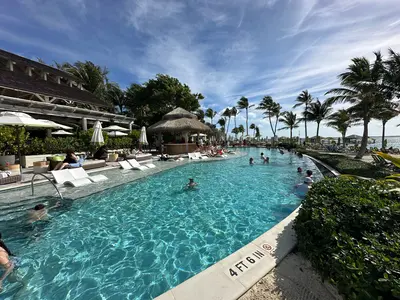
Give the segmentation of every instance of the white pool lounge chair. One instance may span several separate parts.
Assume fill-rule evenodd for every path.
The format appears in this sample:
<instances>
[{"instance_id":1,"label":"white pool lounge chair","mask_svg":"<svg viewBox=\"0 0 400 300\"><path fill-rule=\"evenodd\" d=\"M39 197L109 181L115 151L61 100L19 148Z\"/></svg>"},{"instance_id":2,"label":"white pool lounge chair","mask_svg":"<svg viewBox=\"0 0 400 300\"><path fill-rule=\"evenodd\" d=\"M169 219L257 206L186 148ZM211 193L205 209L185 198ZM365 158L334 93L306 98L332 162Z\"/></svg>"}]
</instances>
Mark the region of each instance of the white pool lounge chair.
<instances>
[{"instance_id":1,"label":"white pool lounge chair","mask_svg":"<svg viewBox=\"0 0 400 300\"><path fill-rule=\"evenodd\" d=\"M199 152L197 152L195 153L198 158L201 159L208 159L208 156L204 155Z\"/></svg>"},{"instance_id":2,"label":"white pool lounge chair","mask_svg":"<svg viewBox=\"0 0 400 300\"><path fill-rule=\"evenodd\" d=\"M197 157L196 153L188 153L188 155L189 159L193 159L194 160L199 159L199 157Z\"/></svg>"},{"instance_id":3,"label":"white pool lounge chair","mask_svg":"<svg viewBox=\"0 0 400 300\"><path fill-rule=\"evenodd\" d=\"M55 181L59 184L69 185L75 187L84 186L90 184L94 182L98 182L103 181L108 179L105 175L97 175L90 177L83 168L77 168L75 169L70 169L51 171Z\"/></svg>"},{"instance_id":4,"label":"white pool lounge chair","mask_svg":"<svg viewBox=\"0 0 400 300\"><path fill-rule=\"evenodd\" d=\"M126 161L132 166L132 169L137 170L146 170L149 168L143 165L140 165L135 159L131 159Z\"/></svg>"},{"instance_id":5,"label":"white pool lounge chair","mask_svg":"<svg viewBox=\"0 0 400 300\"><path fill-rule=\"evenodd\" d=\"M145 164L146 167L151 168L156 168L156 164L155 166L153 163L152 163Z\"/></svg>"},{"instance_id":6,"label":"white pool lounge chair","mask_svg":"<svg viewBox=\"0 0 400 300\"><path fill-rule=\"evenodd\" d=\"M89 174L82 168L77 168L75 169L71 169L69 170L72 175L75 179L75 180L79 180L87 178L92 182L95 183L104 181L109 179L106 176L101 174L89 176Z\"/></svg>"},{"instance_id":7,"label":"white pool lounge chair","mask_svg":"<svg viewBox=\"0 0 400 300\"><path fill-rule=\"evenodd\" d=\"M127 170L131 170L132 168L131 163L130 165L128 161L120 161L118 162L122 169Z\"/></svg>"}]
</instances>

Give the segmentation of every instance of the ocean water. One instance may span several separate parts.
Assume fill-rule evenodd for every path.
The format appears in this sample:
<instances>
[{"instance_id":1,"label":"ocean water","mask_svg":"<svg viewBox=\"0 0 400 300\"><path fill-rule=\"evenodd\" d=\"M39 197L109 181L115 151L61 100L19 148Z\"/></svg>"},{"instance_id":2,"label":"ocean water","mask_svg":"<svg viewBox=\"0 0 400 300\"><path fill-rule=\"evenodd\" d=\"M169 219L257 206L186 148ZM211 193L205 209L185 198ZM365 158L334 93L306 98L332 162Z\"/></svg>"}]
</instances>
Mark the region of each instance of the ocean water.
<instances>
[{"instance_id":1,"label":"ocean water","mask_svg":"<svg viewBox=\"0 0 400 300\"><path fill-rule=\"evenodd\" d=\"M51 213L51 221L26 226L22 221L8 220L0 229L9 246L21 259L21 264L14 276L5 282L1 299L47 300L62 299L152 299L203 270L242 247L281 221L299 205L300 199L291 193L294 185L302 181L303 176L297 173L297 167L314 170L315 180L322 176L309 159L301 159L292 154L281 155L277 150L249 149L246 157L216 162L192 163L74 201L66 202L62 208ZM199 185L194 191L183 188L191 176ZM271 164L264 166L259 158L262 151L270 158ZM256 162L253 167L248 164L249 157L254 157Z\"/></svg>"},{"instance_id":2,"label":"ocean water","mask_svg":"<svg viewBox=\"0 0 400 300\"><path fill-rule=\"evenodd\" d=\"M400 136L388 136L384 138L387 139L387 148L393 147L394 148L400 148ZM375 139L375 143L367 145L369 146L367 147L376 147L380 149L382 146L382 137L380 136L373 136L371 137Z\"/></svg>"}]
</instances>

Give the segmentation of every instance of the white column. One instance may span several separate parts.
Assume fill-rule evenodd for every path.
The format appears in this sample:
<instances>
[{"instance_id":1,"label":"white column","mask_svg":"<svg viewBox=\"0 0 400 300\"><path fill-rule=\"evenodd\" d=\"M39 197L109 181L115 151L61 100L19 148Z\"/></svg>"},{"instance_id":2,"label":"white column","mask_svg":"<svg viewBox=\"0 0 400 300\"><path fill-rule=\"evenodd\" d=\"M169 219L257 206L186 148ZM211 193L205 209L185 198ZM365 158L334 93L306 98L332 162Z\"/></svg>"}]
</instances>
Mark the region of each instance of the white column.
<instances>
[{"instance_id":1,"label":"white column","mask_svg":"<svg viewBox=\"0 0 400 300\"><path fill-rule=\"evenodd\" d=\"M129 130L132 131L134 122L132 120L129 124Z\"/></svg>"},{"instance_id":2,"label":"white column","mask_svg":"<svg viewBox=\"0 0 400 300\"><path fill-rule=\"evenodd\" d=\"M86 118L82 118L82 129L85 131L87 131L88 127L87 129L87 119Z\"/></svg>"},{"instance_id":3,"label":"white column","mask_svg":"<svg viewBox=\"0 0 400 300\"><path fill-rule=\"evenodd\" d=\"M189 137L187 132L185 132L184 135L184 137L186 145L186 153L190 152L187 150L189 150L188 147L188 139Z\"/></svg>"}]
</instances>

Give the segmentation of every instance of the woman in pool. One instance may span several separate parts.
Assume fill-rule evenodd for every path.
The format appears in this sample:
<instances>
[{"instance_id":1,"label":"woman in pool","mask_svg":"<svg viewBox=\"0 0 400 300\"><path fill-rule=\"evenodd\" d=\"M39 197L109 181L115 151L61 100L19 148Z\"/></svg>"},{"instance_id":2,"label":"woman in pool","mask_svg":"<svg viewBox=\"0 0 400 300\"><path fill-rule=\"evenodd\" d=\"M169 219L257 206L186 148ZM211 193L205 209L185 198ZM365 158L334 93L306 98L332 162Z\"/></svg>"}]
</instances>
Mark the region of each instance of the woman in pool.
<instances>
[{"instance_id":1,"label":"woman in pool","mask_svg":"<svg viewBox=\"0 0 400 300\"><path fill-rule=\"evenodd\" d=\"M9 257L14 255L11 252L2 240L1 237L1 232L0 234L0 266L5 270L1 277L0 278L0 291L2 291L3 287L3 282L6 278L13 270L15 266L14 262Z\"/></svg>"},{"instance_id":2,"label":"woman in pool","mask_svg":"<svg viewBox=\"0 0 400 300\"><path fill-rule=\"evenodd\" d=\"M189 181L188 185L187 183L187 188L195 188L197 185L197 183L195 183L193 178L190 178Z\"/></svg>"},{"instance_id":3,"label":"woman in pool","mask_svg":"<svg viewBox=\"0 0 400 300\"><path fill-rule=\"evenodd\" d=\"M77 163L79 159L78 158L75 154L73 150L69 149L66 152L66 157L63 162L58 163L54 170L61 170L70 164Z\"/></svg>"},{"instance_id":4,"label":"woman in pool","mask_svg":"<svg viewBox=\"0 0 400 300\"><path fill-rule=\"evenodd\" d=\"M302 173L302 168L300 167L298 167L297 170L298 173Z\"/></svg>"},{"instance_id":5,"label":"woman in pool","mask_svg":"<svg viewBox=\"0 0 400 300\"><path fill-rule=\"evenodd\" d=\"M249 159L249 163L250 165L254 165L254 159L252 157Z\"/></svg>"}]
</instances>

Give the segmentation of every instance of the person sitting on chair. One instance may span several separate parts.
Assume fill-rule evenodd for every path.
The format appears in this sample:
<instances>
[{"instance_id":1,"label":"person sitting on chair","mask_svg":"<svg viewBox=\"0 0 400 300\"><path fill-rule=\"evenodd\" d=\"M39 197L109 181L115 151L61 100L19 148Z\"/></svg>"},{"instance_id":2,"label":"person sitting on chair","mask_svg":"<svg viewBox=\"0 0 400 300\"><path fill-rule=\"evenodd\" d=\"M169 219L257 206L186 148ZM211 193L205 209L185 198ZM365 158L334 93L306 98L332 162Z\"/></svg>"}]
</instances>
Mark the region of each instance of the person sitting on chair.
<instances>
[{"instance_id":1,"label":"person sitting on chair","mask_svg":"<svg viewBox=\"0 0 400 300\"><path fill-rule=\"evenodd\" d=\"M73 150L69 149L66 152L66 157L63 162L59 162L55 168L53 169L56 170L61 170L66 167L70 165L70 164L74 164L78 163L79 159L75 154Z\"/></svg>"},{"instance_id":2,"label":"person sitting on chair","mask_svg":"<svg viewBox=\"0 0 400 300\"><path fill-rule=\"evenodd\" d=\"M93 154L94 159L107 159L108 155L107 151L107 147L104 145L102 146L96 151L94 155Z\"/></svg>"}]
</instances>

